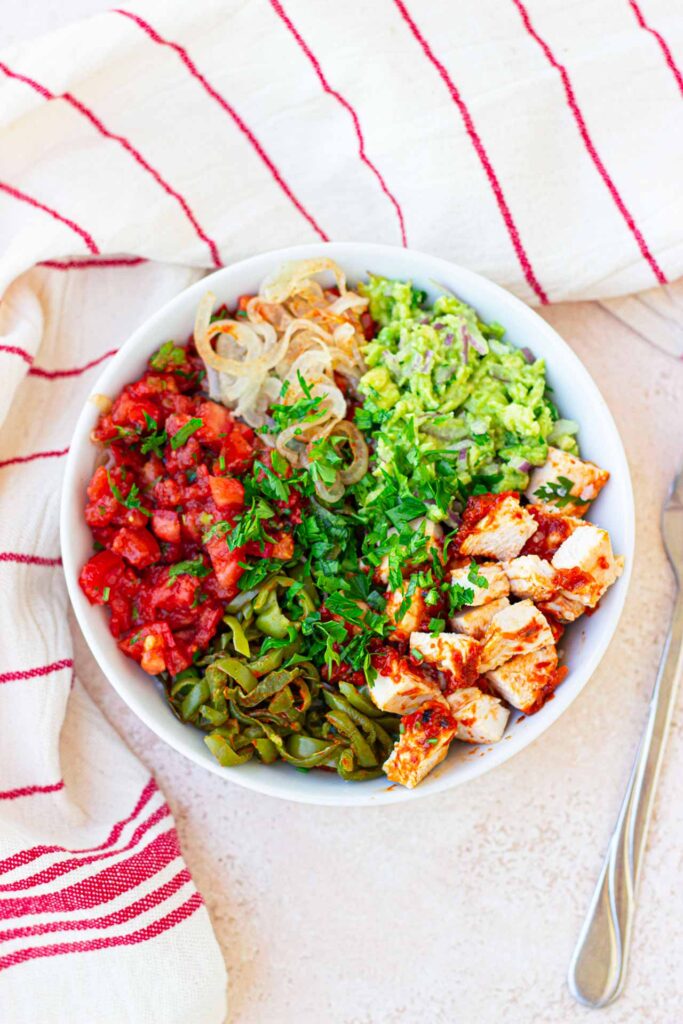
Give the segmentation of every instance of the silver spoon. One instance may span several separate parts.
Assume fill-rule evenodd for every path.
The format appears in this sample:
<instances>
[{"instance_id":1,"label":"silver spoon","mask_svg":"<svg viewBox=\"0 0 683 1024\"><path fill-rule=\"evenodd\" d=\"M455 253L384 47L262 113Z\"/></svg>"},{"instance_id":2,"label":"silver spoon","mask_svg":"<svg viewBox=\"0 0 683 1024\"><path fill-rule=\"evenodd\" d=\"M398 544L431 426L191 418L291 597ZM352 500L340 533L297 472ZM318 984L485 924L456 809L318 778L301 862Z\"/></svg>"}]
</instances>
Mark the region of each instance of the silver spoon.
<instances>
[{"instance_id":1,"label":"silver spoon","mask_svg":"<svg viewBox=\"0 0 683 1024\"><path fill-rule=\"evenodd\" d=\"M617 821L588 913L584 922L568 972L568 984L573 997L586 1006L598 1008L608 1005L618 997L624 985L635 910L635 898L650 817L680 678L683 672L683 496L683 471L674 482L662 512L662 532L665 549L676 578L677 589L670 627L664 647L650 703L647 721Z\"/></svg>"}]
</instances>

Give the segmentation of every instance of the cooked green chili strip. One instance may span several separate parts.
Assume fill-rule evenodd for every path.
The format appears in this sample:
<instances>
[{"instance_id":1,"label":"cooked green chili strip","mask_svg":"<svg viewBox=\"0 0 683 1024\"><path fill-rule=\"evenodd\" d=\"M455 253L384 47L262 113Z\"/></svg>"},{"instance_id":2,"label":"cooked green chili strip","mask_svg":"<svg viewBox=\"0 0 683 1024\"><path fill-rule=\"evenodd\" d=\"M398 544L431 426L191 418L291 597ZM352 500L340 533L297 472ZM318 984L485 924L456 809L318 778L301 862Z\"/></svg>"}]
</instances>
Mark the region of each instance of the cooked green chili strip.
<instances>
[{"instance_id":1,"label":"cooked green chili strip","mask_svg":"<svg viewBox=\"0 0 683 1024\"><path fill-rule=\"evenodd\" d=\"M231 746L227 739L216 730L205 737L204 741L206 745L222 766L227 767L235 767L243 764L250 760L253 755L253 749L238 754Z\"/></svg>"},{"instance_id":2,"label":"cooked green chili strip","mask_svg":"<svg viewBox=\"0 0 683 1024\"><path fill-rule=\"evenodd\" d=\"M232 633L232 642L235 649L238 653L248 658L251 656L249 643L241 623L232 615L224 615L223 621L230 629Z\"/></svg>"}]
</instances>

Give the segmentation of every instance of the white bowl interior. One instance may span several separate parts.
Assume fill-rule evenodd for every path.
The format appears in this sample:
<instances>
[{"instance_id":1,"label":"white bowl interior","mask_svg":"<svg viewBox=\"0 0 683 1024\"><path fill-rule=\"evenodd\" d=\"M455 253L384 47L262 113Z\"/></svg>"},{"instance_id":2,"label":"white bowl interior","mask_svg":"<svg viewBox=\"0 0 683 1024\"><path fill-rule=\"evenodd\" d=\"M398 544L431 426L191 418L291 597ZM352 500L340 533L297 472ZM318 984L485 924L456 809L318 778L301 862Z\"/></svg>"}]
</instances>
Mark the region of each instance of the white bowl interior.
<instances>
[{"instance_id":1,"label":"white bowl interior","mask_svg":"<svg viewBox=\"0 0 683 1024\"><path fill-rule=\"evenodd\" d=\"M569 674L552 699L535 715L509 727L509 737L495 746L476 748L484 756L473 756L470 745L454 743L446 761L413 791L391 785L383 778L363 783L345 783L335 775L322 772L300 773L283 764L266 766L254 762L231 770L219 766L203 743L203 733L176 720L157 685L134 662L121 654L108 630L108 615L103 608L90 606L77 583L79 570L92 552L92 538L83 516L85 492L99 453L88 438L99 414L93 403L86 403L77 424L66 466L61 512L61 535L64 566L71 601L85 637L105 675L123 699L148 726L174 748L210 770L248 788L279 797L319 804L358 805L394 803L432 794L470 779L510 759L557 719L581 691L596 668L616 628L626 594L634 547L633 495L627 462L617 429L602 396L581 362L551 327L522 302L484 278L441 259L404 249L368 244L334 243L301 246L263 254L213 273L180 294L142 325L116 354L92 390L112 397L143 372L148 356L170 337L183 343L191 332L197 303L206 290L211 289L221 302L233 303L240 294L256 291L264 277L285 260L327 255L340 262L351 282L365 277L368 271L395 278L411 279L434 299L443 285L475 307L484 320L497 320L507 328L506 338L519 347L526 346L546 361L549 381L561 414L579 421L581 454L611 472L611 480L593 507L591 517L610 532L615 552L626 555L625 573L604 598L597 614L570 626L561 642Z\"/></svg>"}]
</instances>

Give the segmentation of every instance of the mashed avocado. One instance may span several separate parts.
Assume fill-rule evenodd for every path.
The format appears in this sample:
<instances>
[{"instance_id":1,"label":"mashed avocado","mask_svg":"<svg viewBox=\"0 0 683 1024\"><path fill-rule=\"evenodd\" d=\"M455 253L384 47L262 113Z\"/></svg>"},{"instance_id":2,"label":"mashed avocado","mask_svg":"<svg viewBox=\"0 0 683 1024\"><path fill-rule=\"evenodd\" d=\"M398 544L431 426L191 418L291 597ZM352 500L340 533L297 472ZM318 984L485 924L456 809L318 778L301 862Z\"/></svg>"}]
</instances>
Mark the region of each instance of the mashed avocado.
<instances>
[{"instance_id":1,"label":"mashed avocado","mask_svg":"<svg viewBox=\"0 0 683 1024\"><path fill-rule=\"evenodd\" d=\"M529 483L529 468L545 463L549 444L577 454L576 423L561 419L548 395L544 361L534 359L503 340L504 328L495 323L485 325L471 308L451 294L444 294L428 307L425 294L409 283L372 276L358 290L369 299L369 311L381 330L364 348L368 370L359 382L365 405L356 413L360 428L373 433L376 443L375 476L401 478L406 490L438 492L438 477L448 478L458 497L482 491L524 490Z\"/></svg>"}]
</instances>

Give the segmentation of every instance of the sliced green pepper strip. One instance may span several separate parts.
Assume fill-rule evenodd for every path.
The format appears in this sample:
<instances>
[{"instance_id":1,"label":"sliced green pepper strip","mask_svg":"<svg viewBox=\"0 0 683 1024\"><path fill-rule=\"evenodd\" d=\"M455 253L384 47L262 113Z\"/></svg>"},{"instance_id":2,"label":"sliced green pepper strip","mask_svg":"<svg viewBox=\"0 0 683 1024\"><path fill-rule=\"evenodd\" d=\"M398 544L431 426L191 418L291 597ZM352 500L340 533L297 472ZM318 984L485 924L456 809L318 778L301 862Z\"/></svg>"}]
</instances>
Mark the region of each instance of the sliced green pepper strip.
<instances>
[{"instance_id":1,"label":"sliced green pepper strip","mask_svg":"<svg viewBox=\"0 0 683 1024\"><path fill-rule=\"evenodd\" d=\"M253 744L261 761L266 764L274 763L278 758L278 752L274 743L270 740L266 738L261 738L253 741Z\"/></svg>"},{"instance_id":2,"label":"sliced green pepper strip","mask_svg":"<svg viewBox=\"0 0 683 1024\"><path fill-rule=\"evenodd\" d=\"M278 693L295 680L300 674L298 668L290 670L277 670L258 680L255 686L249 693L239 697L240 703L243 707L251 708Z\"/></svg>"},{"instance_id":3,"label":"sliced green pepper strip","mask_svg":"<svg viewBox=\"0 0 683 1024\"><path fill-rule=\"evenodd\" d=\"M227 710L219 710L206 704L202 704L199 709L199 714L210 726L214 727L223 726L228 717ZM198 724L203 725L203 722Z\"/></svg>"},{"instance_id":4,"label":"sliced green pepper strip","mask_svg":"<svg viewBox=\"0 0 683 1024\"><path fill-rule=\"evenodd\" d=\"M360 691L352 684L343 680L339 682L339 690L353 707L368 717L373 718L379 718L383 713L362 691Z\"/></svg>"},{"instance_id":5,"label":"sliced green pepper strip","mask_svg":"<svg viewBox=\"0 0 683 1024\"><path fill-rule=\"evenodd\" d=\"M207 681L203 679L196 682L187 694L183 699L180 708L182 717L187 721L192 719L197 713L201 705L205 703L210 697L210 689Z\"/></svg>"},{"instance_id":6,"label":"sliced green pepper strip","mask_svg":"<svg viewBox=\"0 0 683 1024\"><path fill-rule=\"evenodd\" d=\"M204 738L205 743L213 755L223 767L235 767L243 764L250 760L253 755L253 748L249 748L245 753L238 754L231 746L227 739L218 732L213 732Z\"/></svg>"},{"instance_id":7,"label":"sliced green pepper strip","mask_svg":"<svg viewBox=\"0 0 683 1024\"><path fill-rule=\"evenodd\" d=\"M384 774L381 766L374 769L364 769L346 770L340 765L337 766L338 774L346 781L363 781L375 778L380 777Z\"/></svg>"},{"instance_id":8,"label":"sliced green pepper strip","mask_svg":"<svg viewBox=\"0 0 683 1024\"><path fill-rule=\"evenodd\" d=\"M393 742L390 737L380 725L357 710L342 696L329 691L324 691L324 698L329 707L348 716L355 725L366 734L371 743L378 743L385 749L390 749Z\"/></svg>"},{"instance_id":9,"label":"sliced green pepper strip","mask_svg":"<svg viewBox=\"0 0 683 1024\"><path fill-rule=\"evenodd\" d=\"M301 644L301 639L298 635L297 638L288 645L278 648L273 648L249 663L248 667L254 675L260 677L276 669L281 665L283 661L288 660L299 648Z\"/></svg>"},{"instance_id":10,"label":"sliced green pepper strip","mask_svg":"<svg viewBox=\"0 0 683 1024\"><path fill-rule=\"evenodd\" d=\"M378 760L371 747L348 715L344 711L332 710L327 715L327 720L339 733L348 739L360 766L364 768L377 766Z\"/></svg>"},{"instance_id":11,"label":"sliced green pepper strip","mask_svg":"<svg viewBox=\"0 0 683 1024\"><path fill-rule=\"evenodd\" d=\"M247 666L243 663L234 658L228 657L220 659L214 663L214 667L220 670L238 682L242 689L248 692L254 689L257 684L257 679Z\"/></svg>"},{"instance_id":12,"label":"sliced green pepper strip","mask_svg":"<svg viewBox=\"0 0 683 1024\"><path fill-rule=\"evenodd\" d=\"M256 619L256 626L262 632L277 639L283 639L287 637L292 622L282 613L275 593L271 592L269 596L268 601L264 603Z\"/></svg>"},{"instance_id":13,"label":"sliced green pepper strip","mask_svg":"<svg viewBox=\"0 0 683 1024\"><path fill-rule=\"evenodd\" d=\"M238 653L248 658L251 656L249 642L239 621L232 615L224 615L223 622L228 625L232 633L232 642L235 649Z\"/></svg>"}]
</instances>

